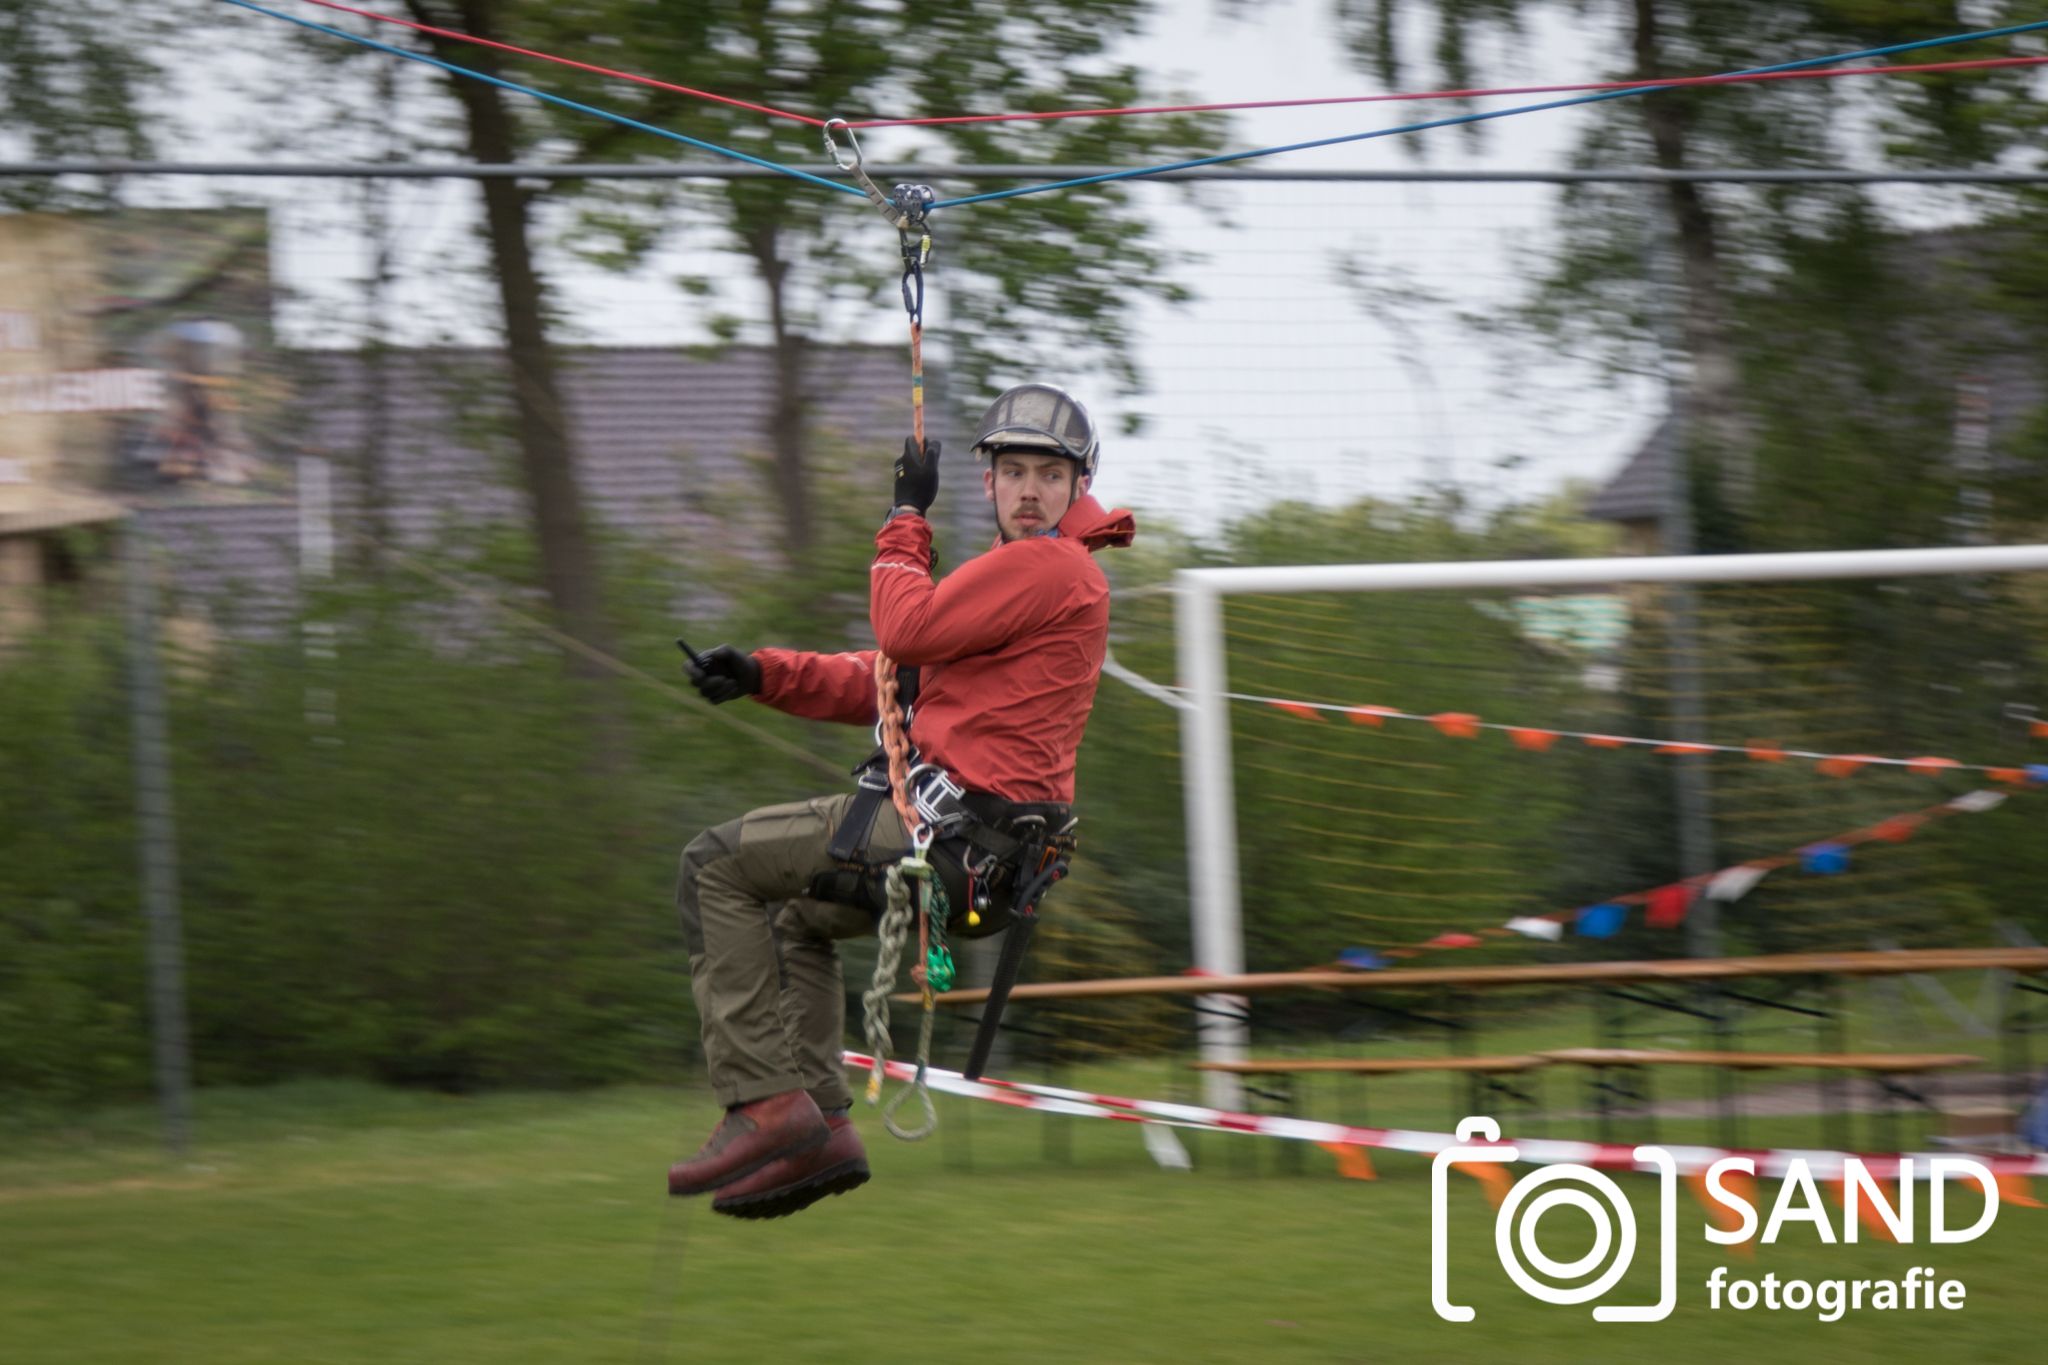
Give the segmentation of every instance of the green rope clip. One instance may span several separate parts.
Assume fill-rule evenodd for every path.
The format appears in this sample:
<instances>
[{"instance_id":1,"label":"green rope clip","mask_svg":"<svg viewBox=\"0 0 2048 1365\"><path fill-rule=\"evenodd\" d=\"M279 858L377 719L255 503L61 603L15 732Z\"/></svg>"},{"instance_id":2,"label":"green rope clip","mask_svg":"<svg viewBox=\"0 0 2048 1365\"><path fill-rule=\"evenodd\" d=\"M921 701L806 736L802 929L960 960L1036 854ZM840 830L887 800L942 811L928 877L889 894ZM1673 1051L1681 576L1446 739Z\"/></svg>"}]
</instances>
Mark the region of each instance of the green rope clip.
<instances>
[{"instance_id":1,"label":"green rope clip","mask_svg":"<svg viewBox=\"0 0 2048 1365\"><path fill-rule=\"evenodd\" d=\"M927 889L930 935L926 966L927 983L934 992L950 990L956 978L955 964L946 942L945 933L951 912L950 901L942 881L934 875L928 882Z\"/></svg>"}]
</instances>

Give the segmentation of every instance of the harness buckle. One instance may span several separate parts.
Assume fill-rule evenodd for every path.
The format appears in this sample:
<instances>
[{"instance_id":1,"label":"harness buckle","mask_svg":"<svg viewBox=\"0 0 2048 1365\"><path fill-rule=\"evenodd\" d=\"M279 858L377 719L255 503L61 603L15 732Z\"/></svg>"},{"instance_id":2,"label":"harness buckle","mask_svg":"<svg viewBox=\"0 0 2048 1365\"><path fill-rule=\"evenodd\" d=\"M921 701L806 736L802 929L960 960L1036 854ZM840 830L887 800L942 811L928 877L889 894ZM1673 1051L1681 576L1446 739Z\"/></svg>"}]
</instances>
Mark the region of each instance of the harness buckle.
<instances>
[{"instance_id":1,"label":"harness buckle","mask_svg":"<svg viewBox=\"0 0 2048 1365\"><path fill-rule=\"evenodd\" d=\"M934 839L949 837L964 828L973 818L965 803L965 790L942 768L935 764L920 764L909 772L907 783L913 807L921 819L926 846Z\"/></svg>"}]
</instances>

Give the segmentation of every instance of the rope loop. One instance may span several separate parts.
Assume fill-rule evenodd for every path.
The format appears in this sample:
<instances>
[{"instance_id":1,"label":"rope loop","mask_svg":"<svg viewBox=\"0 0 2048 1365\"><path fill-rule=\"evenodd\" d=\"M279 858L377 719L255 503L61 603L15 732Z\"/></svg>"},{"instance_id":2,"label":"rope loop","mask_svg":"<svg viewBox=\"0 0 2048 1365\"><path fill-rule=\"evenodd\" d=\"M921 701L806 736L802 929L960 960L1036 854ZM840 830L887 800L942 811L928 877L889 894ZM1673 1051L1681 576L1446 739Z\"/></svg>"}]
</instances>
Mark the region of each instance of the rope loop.
<instances>
[{"instance_id":1,"label":"rope loop","mask_svg":"<svg viewBox=\"0 0 2048 1365\"><path fill-rule=\"evenodd\" d=\"M928 913L925 895L932 878L932 866L917 852L890 865L886 877L887 905L878 930L879 948L870 988L863 993L864 1033L872 1061L865 1099L871 1105L878 1103L892 1042L889 1027L890 997L894 992L911 921ZM928 1085L935 1001L928 973L921 968L917 973L922 989L923 1008L914 1079L883 1108L883 1123L891 1134L905 1141L921 1140L936 1130L937 1118ZM916 1128L904 1128L896 1122L895 1113L910 1092L916 1092L924 1112L924 1122Z\"/></svg>"}]
</instances>

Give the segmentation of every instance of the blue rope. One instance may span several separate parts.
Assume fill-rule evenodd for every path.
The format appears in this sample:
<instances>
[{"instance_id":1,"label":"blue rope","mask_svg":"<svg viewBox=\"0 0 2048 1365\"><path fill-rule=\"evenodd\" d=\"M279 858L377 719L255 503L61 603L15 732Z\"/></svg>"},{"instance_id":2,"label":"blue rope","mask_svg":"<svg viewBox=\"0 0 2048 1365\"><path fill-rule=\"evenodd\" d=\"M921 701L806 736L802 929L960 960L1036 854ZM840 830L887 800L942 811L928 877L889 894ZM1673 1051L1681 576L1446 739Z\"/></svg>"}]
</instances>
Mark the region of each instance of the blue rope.
<instances>
[{"instance_id":1,"label":"blue rope","mask_svg":"<svg viewBox=\"0 0 2048 1365\"><path fill-rule=\"evenodd\" d=\"M1147 176L1446 127L1683 88L1657 85L1603 92L1499 110L1471 113L1360 133L1206 157L941 200L929 206L933 210L1013 198L1029 194ZM1729 74L1747 75L1796 70L1961 43L1993 39L2048 29L2048 19L2000 29L1978 31L1743 70Z\"/></svg>"},{"instance_id":2,"label":"blue rope","mask_svg":"<svg viewBox=\"0 0 2048 1365\"><path fill-rule=\"evenodd\" d=\"M482 81L498 87L735 160L762 167L811 184L865 198L864 192L856 186L835 182L810 173L652 125L418 53L412 52L317 22L273 10L247 0L226 0L227 3L406 59L430 65L456 75Z\"/></svg>"}]
</instances>

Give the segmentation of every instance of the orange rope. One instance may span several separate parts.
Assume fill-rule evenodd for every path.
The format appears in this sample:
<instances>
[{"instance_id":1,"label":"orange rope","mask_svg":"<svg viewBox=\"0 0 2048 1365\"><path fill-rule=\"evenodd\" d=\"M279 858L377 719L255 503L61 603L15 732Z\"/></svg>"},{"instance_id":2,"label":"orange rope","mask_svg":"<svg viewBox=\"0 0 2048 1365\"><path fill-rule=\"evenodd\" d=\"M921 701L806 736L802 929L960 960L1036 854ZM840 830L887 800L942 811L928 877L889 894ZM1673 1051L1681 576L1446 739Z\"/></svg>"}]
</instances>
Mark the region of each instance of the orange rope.
<instances>
[{"instance_id":1,"label":"orange rope","mask_svg":"<svg viewBox=\"0 0 2048 1365\"><path fill-rule=\"evenodd\" d=\"M910 798L908 787L910 742L903 724L903 715L899 705L896 666L886 653L878 649L875 658L875 676L882 742L887 758L891 795L906 837L914 842L921 823Z\"/></svg>"},{"instance_id":2,"label":"orange rope","mask_svg":"<svg viewBox=\"0 0 2048 1365\"><path fill-rule=\"evenodd\" d=\"M914 843L921 824L907 790L910 746L898 700L897 665L878 647L874 666L882 740L888 761L891 795L906 836ZM922 457L925 438L924 386L921 347L921 322L914 312L910 320L911 383L913 410L913 438Z\"/></svg>"}]
</instances>

